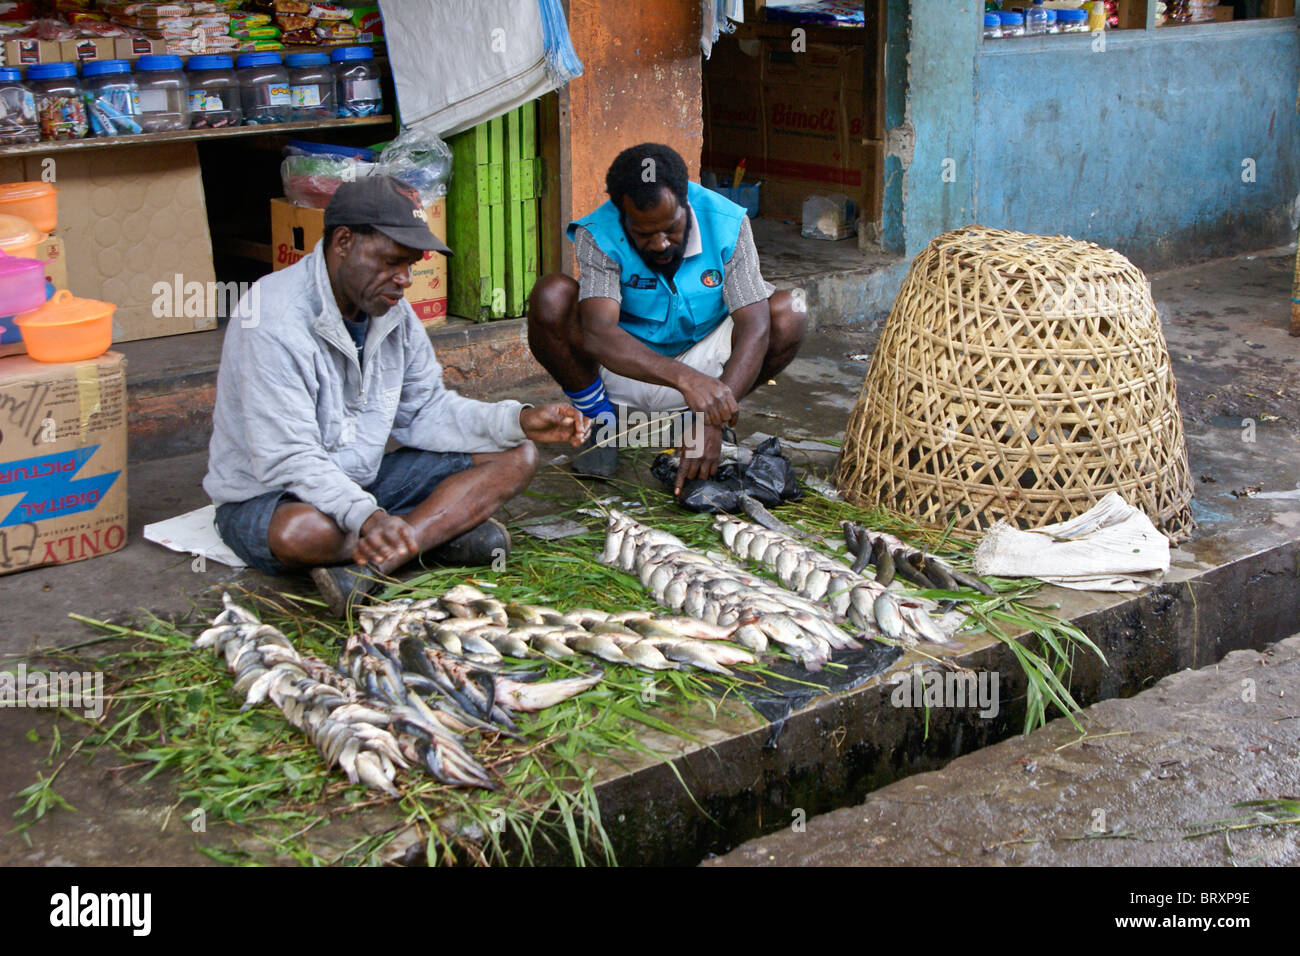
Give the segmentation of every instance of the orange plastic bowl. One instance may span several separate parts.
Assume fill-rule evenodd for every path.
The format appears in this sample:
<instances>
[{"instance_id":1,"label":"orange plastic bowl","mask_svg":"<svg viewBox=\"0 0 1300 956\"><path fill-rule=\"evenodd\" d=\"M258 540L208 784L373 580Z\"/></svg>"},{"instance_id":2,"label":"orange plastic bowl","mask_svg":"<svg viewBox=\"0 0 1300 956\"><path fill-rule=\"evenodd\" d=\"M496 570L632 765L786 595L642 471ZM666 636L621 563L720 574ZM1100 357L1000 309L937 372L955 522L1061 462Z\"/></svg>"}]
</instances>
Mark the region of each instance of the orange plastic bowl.
<instances>
[{"instance_id":1,"label":"orange plastic bowl","mask_svg":"<svg viewBox=\"0 0 1300 956\"><path fill-rule=\"evenodd\" d=\"M49 183L34 181L0 184L0 214L17 216L27 220L39 231L49 233L57 228L57 190Z\"/></svg>"},{"instance_id":2,"label":"orange plastic bowl","mask_svg":"<svg viewBox=\"0 0 1300 956\"><path fill-rule=\"evenodd\" d=\"M95 358L107 351L112 343L112 316L117 306L102 301L78 298L65 289L56 292L52 298L39 308L16 316L13 321L19 327L24 344L30 357L38 361L55 363L83 361Z\"/></svg>"}]
</instances>

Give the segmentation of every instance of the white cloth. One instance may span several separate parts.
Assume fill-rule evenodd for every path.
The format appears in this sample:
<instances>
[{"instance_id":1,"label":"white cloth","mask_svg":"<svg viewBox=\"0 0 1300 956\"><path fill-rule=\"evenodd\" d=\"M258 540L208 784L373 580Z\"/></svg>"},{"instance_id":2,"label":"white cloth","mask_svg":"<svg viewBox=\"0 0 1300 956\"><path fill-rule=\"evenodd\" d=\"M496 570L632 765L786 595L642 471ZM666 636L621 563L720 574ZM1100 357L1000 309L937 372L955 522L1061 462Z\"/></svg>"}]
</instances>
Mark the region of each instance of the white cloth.
<instances>
[{"instance_id":1,"label":"white cloth","mask_svg":"<svg viewBox=\"0 0 1300 956\"><path fill-rule=\"evenodd\" d=\"M501 115L561 86L566 78L557 76L547 57L539 0L477 0L471 5L458 0L380 0L386 42L403 124L425 128L444 138Z\"/></svg>"},{"instance_id":2,"label":"white cloth","mask_svg":"<svg viewBox=\"0 0 1300 956\"><path fill-rule=\"evenodd\" d=\"M600 373L605 385L606 393L612 402L649 412L662 412L684 410L688 406L680 391L669 387L644 382L623 376L603 368ZM687 350L675 357L676 361L714 378L719 378L731 353L733 321L729 316L710 334Z\"/></svg>"},{"instance_id":3,"label":"white cloth","mask_svg":"<svg viewBox=\"0 0 1300 956\"><path fill-rule=\"evenodd\" d=\"M987 532L974 553L974 570L979 576L1034 577L1049 583L1081 590L1114 591L1136 591L1160 582L1170 566L1170 543L1143 512L1127 504L1117 492L1110 492L1090 510L1070 520L1029 531L1021 531L1002 520Z\"/></svg>"},{"instance_id":4,"label":"white cloth","mask_svg":"<svg viewBox=\"0 0 1300 956\"><path fill-rule=\"evenodd\" d=\"M142 531L145 539L175 551L202 557L235 568L243 568L247 566L222 539L215 525L215 506L211 504L176 517L146 525Z\"/></svg>"}]
</instances>

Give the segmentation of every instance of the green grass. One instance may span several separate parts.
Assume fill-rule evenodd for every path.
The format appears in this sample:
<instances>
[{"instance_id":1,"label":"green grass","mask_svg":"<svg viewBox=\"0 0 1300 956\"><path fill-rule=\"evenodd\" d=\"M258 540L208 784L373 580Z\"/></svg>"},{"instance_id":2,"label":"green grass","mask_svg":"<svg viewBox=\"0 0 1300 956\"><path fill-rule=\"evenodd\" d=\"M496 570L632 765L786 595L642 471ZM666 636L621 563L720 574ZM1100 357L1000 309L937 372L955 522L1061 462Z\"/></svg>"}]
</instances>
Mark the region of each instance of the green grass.
<instances>
[{"instance_id":1,"label":"green grass","mask_svg":"<svg viewBox=\"0 0 1300 956\"><path fill-rule=\"evenodd\" d=\"M64 711L84 727L79 740L56 767L52 748L50 772L24 791L23 826L64 803L52 787L59 773L78 753L111 748L152 777L165 772L176 782L179 818L189 821L199 810L209 827L224 823L238 841L202 840L204 852L234 864L295 861L303 865L380 864L405 845L432 865L558 862L617 864L617 855L596 798L597 768L602 760L622 764L669 759L643 742L648 730L690 742L692 727L752 713L737 693L764 670L740 667L734 680L689 671L648 673L605 664L606 678L590 691L536 715L521 715L522 743L490 736L468 741L482 765L501 780L499 792L456 790L413 772L400 776L401 800L390 802L326 769L317 753L271 704L241 714L224 661L189 647L202 624L182 630L158 618L132 629L81 619L118 640L113 651L94 663L108 674L109 705L97 723ZM613 611L657 607L635 578L594 561L603 543L603 521L576 513L591 503L557 498L558 512L579 519L591 530L585 535L544 543L517 532L509 567L503 571L428 570L388 589L385 598L431 595L467 578L500 598L567 608L583 606ZM1076 628L1024 603L1037 584L996 580L997 596L989 598L974 592L922 592L933 597L958 596L971 601L969 629L986 631L1009 646L1027 675L1026 730L1044 723L1052 709L1071 716L1079 708L1068 692L1069 671L1078 648L1101 654ZM884 513L868 511L811 494L779 510L781 518L836 542L844 517L898 534L968 568L968 546ZM299 649L333 663L352 623L322 621L317 600L289 594L233 595L287 635ZM645 507L634 516L702 550L725 551L709 516L685 514L664 493L625 483L618 492ZM574 662L549 661L547 679L585 673L598 663L583 657ZM1030 632L1028 639L1007 636L1017 626Z\"/></svg>"}]
</instances>

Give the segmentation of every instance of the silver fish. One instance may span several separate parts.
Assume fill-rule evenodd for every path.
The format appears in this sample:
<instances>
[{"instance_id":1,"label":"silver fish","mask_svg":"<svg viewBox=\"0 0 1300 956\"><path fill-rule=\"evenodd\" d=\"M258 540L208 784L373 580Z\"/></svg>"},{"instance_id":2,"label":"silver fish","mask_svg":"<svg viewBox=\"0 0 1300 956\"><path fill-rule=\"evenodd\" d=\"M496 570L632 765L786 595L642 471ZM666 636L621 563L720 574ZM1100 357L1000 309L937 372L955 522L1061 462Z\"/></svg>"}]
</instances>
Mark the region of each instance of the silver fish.
<instances>
[{"instance_id":1,"label":"silver fish","mask_svg":"<svg viewBox=\"0 0 1300 956\"><path fill-rule=\"evenodd\" d=\"M647 641L640 641L622 646L621 650L633 664L644 669L657 670L676 669L676 665L668 660L657 648Z\"/></svg>"},{"instance_id":2,"label":"silver fish","mask_svg":"<svg viewBox=\"0 0 1300 956\"><path fill-rule=\"evenodd\" d=\"M753 652L761 654L768 650L768 639L761 629L752 624L745 624L738 628L731 634L729 639Z\"/></svg>"},{"instance_id":3,"label":"silver fish","mask_svg":"<svg viewBox=\"0 0 1300 956\"><path fill-rule=\"evenodd\" d=\"M907 626L897 602L893 595L887 592L883 592L878 595L873 602L872 609L874 620L886 637L895 640L901 639L907 630Z\"/></svg>"},{"instance_id":4,"label":"silver fish","mask_svg":"<svg viewBox=\"0 0 1300 956\"><path fill-rule=\"evenodd\" d=\"M574 650L614 663L631 664L631 662L615 642L606 637L598 635L589 635L573 641L570 645Z\"/></svg>"},{"instance_id":5,"label":"silver fish","mask_svg":"<svg viewBox=\"0 0 1300 956\"><path fill-rule=\"evenodd\" d=\"M496 683L498 700L509 710L515 712L534 712L547 708L577 695L596 685L603 677L603 671L595 670L590 675L559 680L531 683L519 682L499 677Z\"/></svg>"}]
</instances>

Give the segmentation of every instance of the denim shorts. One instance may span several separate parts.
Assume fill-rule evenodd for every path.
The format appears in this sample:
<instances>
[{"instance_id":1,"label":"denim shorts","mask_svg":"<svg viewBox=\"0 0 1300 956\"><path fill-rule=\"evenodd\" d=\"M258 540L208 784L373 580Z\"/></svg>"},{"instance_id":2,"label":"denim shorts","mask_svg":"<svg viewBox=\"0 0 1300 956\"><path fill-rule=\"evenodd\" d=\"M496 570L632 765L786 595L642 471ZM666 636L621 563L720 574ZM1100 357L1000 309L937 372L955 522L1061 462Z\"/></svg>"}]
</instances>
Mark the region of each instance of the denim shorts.
<instances>
[{"instance_id":1,"label":"denim shorts","mask_svg":"<svg viewBox=\"0 0 1300 956\"><path fill-rule=\"evenodd\" d=\"M363 489L375 496L379 507L393 515L407 514L431 494L443 480L472 466L472 456L464 453L433 452L402 448L384 455L374 483ZM270 575L283 575L293 572L275 557L269 546L269 526L276 508L281 501L298 501L298 497L278 489L241 502L222 504L216 508L215 521L220 536L247 565Z\"/></svg>"}]
</instances>

